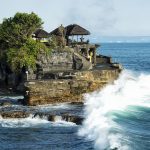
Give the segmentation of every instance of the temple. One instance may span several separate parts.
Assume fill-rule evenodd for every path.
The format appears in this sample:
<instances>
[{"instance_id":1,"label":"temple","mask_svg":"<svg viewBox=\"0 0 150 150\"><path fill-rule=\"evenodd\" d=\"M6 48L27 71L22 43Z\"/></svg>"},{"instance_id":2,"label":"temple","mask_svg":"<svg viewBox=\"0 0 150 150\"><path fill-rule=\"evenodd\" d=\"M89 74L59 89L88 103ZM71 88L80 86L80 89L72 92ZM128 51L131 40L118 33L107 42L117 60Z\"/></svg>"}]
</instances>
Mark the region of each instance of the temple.
<instances>
[{"instance_id":1,"label":"temple","mask_svg":"<svg viewBox=\"0 0 150 150\"><path fill-rule=\"evenodd\" d=\"M43 79L56 79L61 78L72 77L72 73L73 75L75 71L87 70L91 70L98 67L101 68L112 68L112 64L113 66L118 65L113 63L112 62L111 57L99 55L97 55L97 48L101 45L95 44L91 44L87 36L90 35L90 32L84 28L76 24L72 24L65 27L62 26L62 25L55 29L49 33L45 31L42 29L37 29L33 34L33 39L45 43L46 46L50 46L49 44L52 39L57 43L57 48L52 50L52 54L48 56L43 54L39 54L37 61L37 65L36 71L33 71L29 68L27 72L28 73L27 78L28 80Z\"/></svg>"},{"instance_id":2,"label":"temple","mask_svg":"<svg viewBox=\"0 0 150 150\"><path fill-rule=\"evenodd\" d=\"M42 29L38 29L33 33L33 37L34 39L44 43L48 46L48 41L53 37L51 36L55 36L57 43L59 47L64 48L65 46L65 48L69 47L70 48L74 48L76 52L83 56L84 57L88 60L94 65L96 65L96 48L100 47L99 46L98 44L91 44L89 43L89 39L85 40L84 41L84 36L90 35L90 32L82 27L76 24L72 24L65 27L62 26L62 25L51 32L49 33L45 31Z\"/></svg>"},{"instance_id":3,"label":"temple","mask_svg":"<svg viewBox=\"0 0 150 150\"><path fill-rule=\"evenodd\" d=\"M60 26L49 33L42 29L38 29L32 34L32 38L37 41L45 44L47 48L51 48L51 51L48 53L43 52L42 49L38 54L36 61L36 65L35 69L23 67L21 71L17 74L13 72L7 67L2 66L0 69L0 85L7 88L19 93L23 94L24 98L21 102L26 105L37 105L58 103L69 102L83 102L83 94L95 91L104 87L105 85L110 83L117 79L123 67L118 63L113 63L111 57L105 56L98 54L97 50L100 45L96 44L91 44L89 38L88 40L88 35L90 35L90 32L84 28L76 24L72 24L65 27ZM52 49L52 43L54 46Z\"/></svg>"},{"instance_id":4,"label":"temple","mask_svg":"<svg viewBox=\"0 0 150 150\"><path fill-rule=\"evenodd\" d=\"M89 60L92 64L96 64L96 49L98 46L99 45L95 45L89 44L89 40L84 41L84 36L89 35L90 35L90 32L82 27L76 24L71 24L73 25L69 25L64 28L62 25L50 33L52 35L54 35L58 37L58 39L61 39L62 36L62 46L66 46L74 48L77 53L78 53Z\"/></svg>"}]
</instances>

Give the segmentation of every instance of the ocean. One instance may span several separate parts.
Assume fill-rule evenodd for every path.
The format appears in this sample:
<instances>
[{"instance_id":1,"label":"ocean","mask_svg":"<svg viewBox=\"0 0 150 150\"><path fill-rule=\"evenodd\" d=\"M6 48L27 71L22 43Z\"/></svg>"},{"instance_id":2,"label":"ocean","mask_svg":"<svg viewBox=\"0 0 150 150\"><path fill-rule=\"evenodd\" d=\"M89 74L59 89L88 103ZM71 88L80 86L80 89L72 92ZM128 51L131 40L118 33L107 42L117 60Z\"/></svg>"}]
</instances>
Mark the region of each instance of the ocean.
<instances>
[{"instance_id":1,"label":"ocean","mask_svg":"<svg viewBox=\"0 0 150 150\"><path fill-rule=\"evenodd\" d=\"M118 62L123 65L124 69L119 78L111 85L106 86L102 91L97 91L90 94L85 94L84 99L85 103L84 106L80 105L76 105L62 104L54 106L50 105L38 107L41 111L48 111L67 112L86 117L82 125L76 125L76 124L63 121L59 118L53 123L49 122L45 119L35 118L31 116L25 119L4 119L0 117L0 150L50 150L118 150L150 150L150 43L101 43L101 46L97 52L108 56L112 56L114 62ZM12 99L17 99L17 97L9 97ZM22 106L12 106L17 108ZM0 97L4 99L8 97Z\"/></svg>"}]
</instances>

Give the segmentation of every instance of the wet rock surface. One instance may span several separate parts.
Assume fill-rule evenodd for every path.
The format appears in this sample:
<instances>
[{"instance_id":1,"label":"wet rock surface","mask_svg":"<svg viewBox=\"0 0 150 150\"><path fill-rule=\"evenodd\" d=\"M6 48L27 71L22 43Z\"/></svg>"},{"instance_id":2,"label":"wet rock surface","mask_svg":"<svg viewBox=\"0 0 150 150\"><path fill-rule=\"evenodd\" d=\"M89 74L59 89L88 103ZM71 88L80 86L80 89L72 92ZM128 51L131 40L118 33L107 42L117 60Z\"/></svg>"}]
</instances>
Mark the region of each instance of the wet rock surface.
<instances>
[{"instance_id":1,"label":"wet rock surface","mask_svg":"<svg viewBox=\"0 0 150 150\"><path fill-rule=\"evenodd\" d=\"M6 112L2 112L0 113L1 117L5 119L10 118L25 118L29 117L30 113L29 115L29 112L15 111L10 111Z\"/></svg>"},{"instance_id":2,"label":"wet rock surface","mask_svg":"<svg viewBox=\"0 0 150 150\"><path fill-rule=\"evenodd\" d=\"M83 110L83 100L84 102L83 94L92 92L99 89L103 88L106 84L111 83L119 76L121 70L113 68L109 69L102 69L86 71L81 71L75 72L73 77L68 79L46 80L37 80L29 81L25 83L26 88L26 92L25 97L20 97L0 96L0 117L4 119L17 118L26 118L30 117L35 118L46 119L47 121L54 122L61 121L72 122L78 125L81 125L84 119Z\"/></svg>"},{"instance_id":3,"label":"wet rock surface","mask_svg":"<svg viewBox=\"0 0 150 150\"><path fill-rule=\"evenodd\" d=\"M37 117L41 118L41 119L46 117L48 121L54 122L59 121L73 122L74 123L78 125L81 125L84 119L84 118L80 116L76 116L71 114L58 114L60 115L52 114L47 114L49 113L45 114L37 113L33 115L35 116L33 117Z\"/></svg>"},{"instance_id":4,"label":"wet rock surface","mask_svg":"<svg viewBox=\"0 0 150 150\"><path fill-rule=\"evenodd\" d=\"M82 110L83 106L83 104L81 103L72 103L74 104L69 103L56 105L35 106L25 106L21 105L18 103L18 99L9 99L12 103L12 105L7 105L8 98L6 99L2 98L4 99L0 99L0 101L3 101L3 105L0 106L0 117L4 119L15 119L26 118L30 117L35 118L45 119L51 122L63 121L70 122L74 123L78 125L81 125L84 119Z\"/></svg>"},{"instance_id":5,"label":"wet rock surface","mask_svg":"<svg viewBox=\"0 0 150 150\"><path fill-rule=\"evenodd\" d=\"M25 98L26 104L32 106L48 104L52 104L68 102L83 102L83 94L92 92L101 89L107 84L111 83L116 79L117 79L120 73L120 70L116 68L112 68L106 69L102 68L104 69L100 69L85 71L81 71L75 72L73 77L71 78L73 79L67 79L47 80L37 80L29 81L25 83L26 91Z\"/></svg>"}]
</instances>

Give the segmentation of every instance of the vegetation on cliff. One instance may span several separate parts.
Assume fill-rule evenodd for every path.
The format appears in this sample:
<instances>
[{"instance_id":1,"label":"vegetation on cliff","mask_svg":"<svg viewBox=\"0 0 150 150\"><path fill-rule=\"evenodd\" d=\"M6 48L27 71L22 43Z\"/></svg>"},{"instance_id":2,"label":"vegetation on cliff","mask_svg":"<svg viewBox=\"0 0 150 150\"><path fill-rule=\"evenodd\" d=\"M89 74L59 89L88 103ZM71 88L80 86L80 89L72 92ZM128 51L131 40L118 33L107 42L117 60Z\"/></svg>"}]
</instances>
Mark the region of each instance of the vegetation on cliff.
<instances>
[{"instance_id":1,"label":"vegetation on cliff","mask_svg":"<svg viewBox=\"0 0 150 150\"><path fill-rule=\"evenodd\" d=\"M0 26L0 47L1 53L0 51L1 56L0 59L7 62L13 71L18 71L23 67L29 68L33 68L34 69L36 65L36 59L38 55L41 51L47 53L49 53L51 49L46 47L45 44L39 42L32 39L32 35L34 31L38 28L41 28L43 23L41 19L33 12L29 14L27 13L16 13L14 17L11 17L3 20L2 24Z\"/></svg>"},{"instance_id":2,"label":"vegetation on cliff","mask_svg":"<svg viewBox=\"0 0 150 150\"><path fill-rule=\"evenodd\" d=\"M32 39L28 39L24 45L22 47L18 48L10 48L7 52L7 60L10 65L11 65L11 69L15 71L18 71L25 66L25 67L29 67L33 69L35 69L36 65L36 59L39 53L41 53L43 51L47 53L49 52L49 50L43 43L37 42Z\"/></svg>"}]
</instances>

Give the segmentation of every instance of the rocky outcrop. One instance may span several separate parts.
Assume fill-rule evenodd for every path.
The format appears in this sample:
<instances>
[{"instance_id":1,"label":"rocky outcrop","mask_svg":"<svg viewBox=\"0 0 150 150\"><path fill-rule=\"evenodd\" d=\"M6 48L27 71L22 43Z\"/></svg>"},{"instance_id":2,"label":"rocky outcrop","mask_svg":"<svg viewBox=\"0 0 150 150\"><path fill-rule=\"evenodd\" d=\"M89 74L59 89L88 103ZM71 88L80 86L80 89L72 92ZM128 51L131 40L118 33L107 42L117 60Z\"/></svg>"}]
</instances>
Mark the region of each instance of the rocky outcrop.
<instances>
[{"instance_id":1,"label":"rocky outcrop","mask_svg":"<svg viewBox=\"0 0 150 150\"><path fill-rule=\"evenodd\" d=\"M75 70L88 70L92 68L92 64L84 57L75 52L74 51L73 49L69 48L69 49L65 51L58 51L58 50L53 52L49 55L43 54L39 54L37 61L37 70L36 75L33 75L31 72L29 75L29 79L46 79L44 78L50 79L55 77L52 77L52 73L55 74L58 72L67 72Z\"/></svg>"},{"instance_id":2,"label":"rocky outcrop","mask_svg":"<svg viewBox=\"0 0 150 150\"><path fill-rule=\"evenodd\" d=\"M41 52L38 56L36 63L36 68L33 72L33 69L29 68L28 69L24 67L17 73L12 72L9 65L5 62L5 63L0 61L0 88L2 87L11 88L15 89L27 79L29 80L44 79L55 79L57 78L57 74L63 72L68 72L76 70L88 70L92 68L92 64L83 56L75 52L74 49L70 48L66 48L68 49L58 50L53 50L50 55ZM27 74L28 72L28 76Z\"/></svg>"},{"instance_id":3,"label":"rocky outcrop","mask_svg":"<svg viewBox=\"0 0 150 150\"><path fill-rule=\"evenodd\" d=\"M88 70L93 68L91 67L93 67L91 62L86 59L88 58L86 58L83 56L82 56L79 54L75 52L73 54L74 65L74 69L79 70L83 69L81 70Z\"/></svg>"},{"instance_id":4,"label":"rocky outcrop","mask_svg":"<svg viewBox=\"0 0 150 150\"><path fill-rule=\"evenodd\" d=\"M49 55L39 54L37 62L38 66L36 67L39 67L37 71L44 73L51 72L64 71L69 70L67 71L73 70L73 53L71 52L60 52L54 51L56 52L53 52Z\"/></svg>"},{"instance_id":5,"label":"rocky outcrop","mask_svg":"<svg viewBox=\"0 0 150 150\"><path fill-rule=\"evenodd\" d=\"M10 91L21 92L24 94L25 99L19 102L25 105L38 105L58 103L67 102L83 102L83 94L95 91L100 89L109 83L113 82L119 75L121 69L119 64L113 64L110 57L102 56L101 55L97 56L97 64L85 56L81 53L79 53L72 48L66 47L65 49L59 50L55 50L49 55L43 54L39 54L37 59L36 70L34 71L30 68L22 68L22 71L17 74L13 73L7 65L8 64L0 64L0 82L2 86L6 86ZM11 105L11 103L0 103L0 105Z\"/></svg>"},{"instance_id":6,"label":"rocky outcrop","mask_svg":"<svg viewBox=\"0 0 150 150\"><path fill-rule=\"evenodd\" d=\"M48 121L54 122L61 121L72 122L78 125L81 125L84 119L83 117L79 116L75 115L77 116L69 114L62 114L58 115L52 114L36 113L33 117L38 117L42 119L45 118L47 118Z\"/></svg>"},{"instance_id":7,"label":"rocky outcrop","mask_svg":"<svg viewBox=\"0 0 150 150\"><path fill-rule=\"evenodd\" d=\"M82 116L74 115L70 114L66 113L68 114L62 114L64 113L57 115L59 114L45 113L37 112L33 113L35 112L26 111L12 110L14 111L9 110L11 111L0 111L0 117L4 119L8 119L13 118L13 119L18 118L29 118L27 117L35 118L46 119L48 121L52 122L63 121L70 122L74 123L78 125L81 125L84 119Z\"/></svg>"},{"instance_id":8,"label":"rocky outcrop","mask_svg":"<svg viewBox=\"0 0 150 150\"><path fill-rule=\"evenodd\" d=\"M28 105L36 105L49 104L67 102L82 102L83 100L83 94L86 93L92 92L96 90L100 89L106 85L106 84L111 83L119 76L120 70L119 68L111 68L107 69L98 69L87 71L82 71L74 72L72 75L72 79L68 79L46 80L37 80L29 81L25 83L26 91L25 95L26 101Z\"/></svg>"},{"instance_id":9,"label":"rocky outcrop","mask_svg":"<svg viewBox=\"0 0 150 150\"><path fill-rule=\"evenodd\" d=\"M5 119L12 118L25 118L29 117L30 114L28 112L18 111L10 111L6 112L0 112L1 117Z\"/></svg>"}]
</instances>

